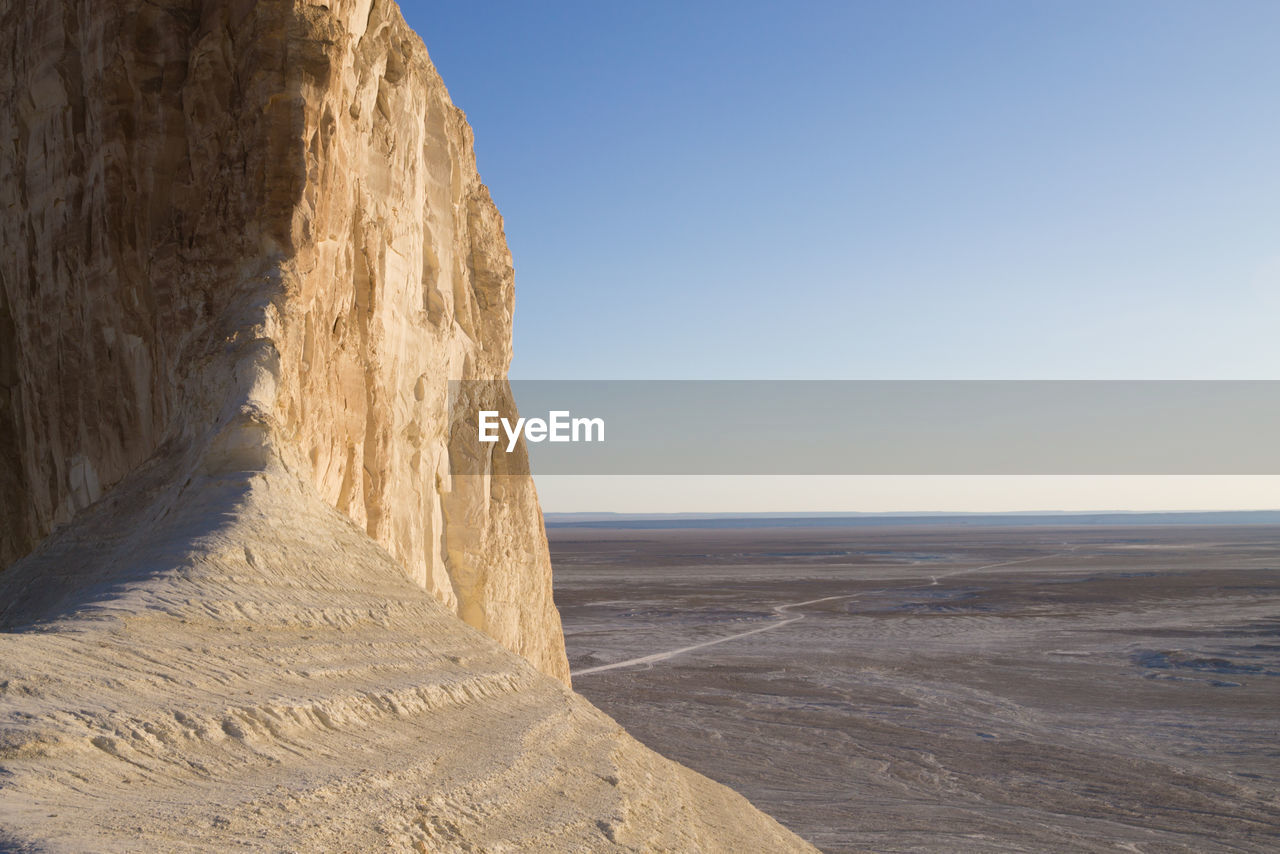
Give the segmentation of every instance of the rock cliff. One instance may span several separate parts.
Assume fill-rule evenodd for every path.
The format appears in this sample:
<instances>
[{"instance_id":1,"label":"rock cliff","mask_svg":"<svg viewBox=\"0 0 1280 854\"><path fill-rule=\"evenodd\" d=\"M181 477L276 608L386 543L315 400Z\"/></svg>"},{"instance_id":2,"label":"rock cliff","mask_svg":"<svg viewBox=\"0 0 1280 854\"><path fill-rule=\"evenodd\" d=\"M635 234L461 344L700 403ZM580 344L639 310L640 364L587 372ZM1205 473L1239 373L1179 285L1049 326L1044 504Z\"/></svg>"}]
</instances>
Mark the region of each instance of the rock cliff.
<instances>
[{"instance_id":1,"label":"rock cliff","mask_svg":"<svg viewBox=\"0 0 1280 854\"><path fill-rule=\"evenodd\" d=\"M453 476L446 406L450 379L504 379L510 358L513 273L499 215L476 171L469 126L452 103L421 42L390 2L35 1L9 5L0 24L0 151L3 155L0 300L0 567L9 564L156 454L183 459L186 473L255 468L274 456L389 552L412 579L464 619L558 679L569 680L559 620L552 601L549 561L533 484L525 477Z\"/></svg>"},{"instance_id":2,"label":"rock cliff","mask_svg":"<svg viewBox=\"0 0 1280 854\"><path fill-rule=\"evenodd\" d=\"M480 379L506 408L513 278L500 218L475 170L469 129L395 5L381 0L34 0L0 10L0 490L0 771L0 851L812 851L733 792L647 750L570 689L540 512L530 479L507 473L501 454L477 469L475 437L449 432L449 380Z\"/></svg>"}]
</instances>

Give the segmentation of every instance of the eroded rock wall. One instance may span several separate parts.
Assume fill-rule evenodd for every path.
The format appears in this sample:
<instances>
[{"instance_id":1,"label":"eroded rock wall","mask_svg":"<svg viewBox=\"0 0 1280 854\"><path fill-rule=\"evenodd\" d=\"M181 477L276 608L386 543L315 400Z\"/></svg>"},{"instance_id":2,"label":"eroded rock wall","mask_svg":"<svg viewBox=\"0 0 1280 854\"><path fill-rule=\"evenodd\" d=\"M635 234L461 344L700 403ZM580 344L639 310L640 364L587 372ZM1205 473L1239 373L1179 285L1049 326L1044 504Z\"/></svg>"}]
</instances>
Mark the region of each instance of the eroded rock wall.
<instances>
[{"instance_id":1,"label":"eroded rock wall","mask_svg":"<svg viewBox=\"0 0 1280 854\"><path fill-rule=\"evenodd\" d=\"M529 478L453 475L447 412L449 380L504 378L509 360L514 277L500 217L475 169L470 130L395 4L363 0L322 3L209 0L36 0L0 12L0 158L13 167L0 172L0 241L0 565L7 565L156 454L182 457L191 471L254 469L275 458L383 546L413 580L467 621L563 681L568 675L537 498Z\"/></svg>"}]
</instances>

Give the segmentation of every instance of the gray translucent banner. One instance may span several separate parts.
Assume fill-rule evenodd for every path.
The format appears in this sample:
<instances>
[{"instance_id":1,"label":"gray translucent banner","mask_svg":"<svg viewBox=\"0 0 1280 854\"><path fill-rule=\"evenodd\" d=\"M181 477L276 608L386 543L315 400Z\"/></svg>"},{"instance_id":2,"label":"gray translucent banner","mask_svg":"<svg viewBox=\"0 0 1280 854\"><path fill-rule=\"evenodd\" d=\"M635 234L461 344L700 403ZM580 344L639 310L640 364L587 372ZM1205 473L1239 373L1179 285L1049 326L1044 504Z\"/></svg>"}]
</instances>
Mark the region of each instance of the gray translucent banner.
<instances>
[{"instance_id":1,"label":"gray translucent banner","mask_svg":"<svg viewBox=\"0 0 1280 854\"><path fill-rule=\"evenodd\" d=\"M459 474L562 474L786 474L790 475L917 474L1280 474L1280 381L523 381L507 382L465 381L451 384L451 460Z\"/></svg>"}]
</instances>

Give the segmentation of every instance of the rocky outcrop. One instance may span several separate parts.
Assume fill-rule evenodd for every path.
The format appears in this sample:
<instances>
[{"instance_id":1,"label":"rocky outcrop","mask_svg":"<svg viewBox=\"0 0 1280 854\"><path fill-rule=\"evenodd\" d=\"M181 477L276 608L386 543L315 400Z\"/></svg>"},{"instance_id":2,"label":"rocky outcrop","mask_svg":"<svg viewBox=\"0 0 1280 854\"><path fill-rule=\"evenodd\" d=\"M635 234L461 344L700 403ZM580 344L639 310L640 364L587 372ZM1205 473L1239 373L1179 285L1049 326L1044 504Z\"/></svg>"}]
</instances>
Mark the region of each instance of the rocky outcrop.
<instances>
[{"instance_id":1,"label":"rocky outcrop","mask_svg":"<svg viewBox=\"0 0 1280 854\"><path fill-rule=\"evenodd\" d=\"M647 750L570 689L540 512L530 479L449 427L450 380L483 379L496 408L507 409L513 275L499 216L475 170L469 129L395 5L379 0L35 0L0 11L0 239L0 589L0 849L54 851L779 851L812 849L732 792Z\"/></svg>"},{"instance_id":2,"label":"rocky outcrop","mask_svg":"<svg viewBox=\"0 0 1280 854\"><path fill-rule=\"evenodd\" d=\"M280 463L385 549L411 579L462 618L566 683L568 673L536 495L529 478L454 474L446 411L450 379L504 379L510 355L513 274L499 216L476 172L469 127L392 2L240 2L231 0L34 0L0 12L0 152L6 168L0 172L0 284L0 566L10 564L148 460L165 457L181 479Z\"/></svg>"}]
</instances>

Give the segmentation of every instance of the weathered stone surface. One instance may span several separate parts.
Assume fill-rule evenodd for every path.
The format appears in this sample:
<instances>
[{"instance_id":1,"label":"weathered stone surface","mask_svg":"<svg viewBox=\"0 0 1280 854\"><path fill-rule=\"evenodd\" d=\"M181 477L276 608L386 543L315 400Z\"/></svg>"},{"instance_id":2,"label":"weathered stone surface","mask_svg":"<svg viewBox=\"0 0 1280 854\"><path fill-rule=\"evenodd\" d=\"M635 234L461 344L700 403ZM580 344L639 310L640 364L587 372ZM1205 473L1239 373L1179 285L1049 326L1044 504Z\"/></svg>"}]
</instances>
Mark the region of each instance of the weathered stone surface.
<instances>
[{"instance_id":1,"label":"weathered stone surface","mask_svg":"<svg viewBox=\"0 0 1280 854\"><path fill-rule=\"evenodd\" d=\"M412 579L473 625L563 681L569 677L536 495L529 479L452 476L446 407L449 379L504 378L509 363L513 274L499 216L476 172L469 127L393 3L351 0L326 3L175 0L34 0L0 12L0 154L6 167L0 175L0 281L0 567L9 564L155 454L184 459L185 472L252 469L275 457L388 551Z\"/></svg>"},{"instance_id":2,"label":"weathered stone surface","mask_svg":"<svg viewBox=\"0 0 1280 854\"><path fill-rule=\"evenodd\" d=\"M143 465L1 577L0 686L0 850L52 852L265 852L486 851L780 852L813 850L732 791L651 752L578 695L448 612L357 526L322 500L315 487L273 458L257 469L198 473L176 480L174 458L157 458Z\"/></svg>"},{"instance_id":3,"label":"weathered stone surface","mask_svg":"<svg viewBox=\"0 0 1280 854\"><path fill-rule=\"evenodd\" d=\"M812 849L732 792L647 750L567 687L568 673L537 498L528 477L502 476L507 458L495 455L486 474L453 475L484 449L450 430L446 404L450 379L489 379L508 397L513 275L499 216L475 170L469 129L394 4L367 0L34 0L0 10L0 515L0 850L53 851L779 851Z\"/></svg>"}]
</instances>

